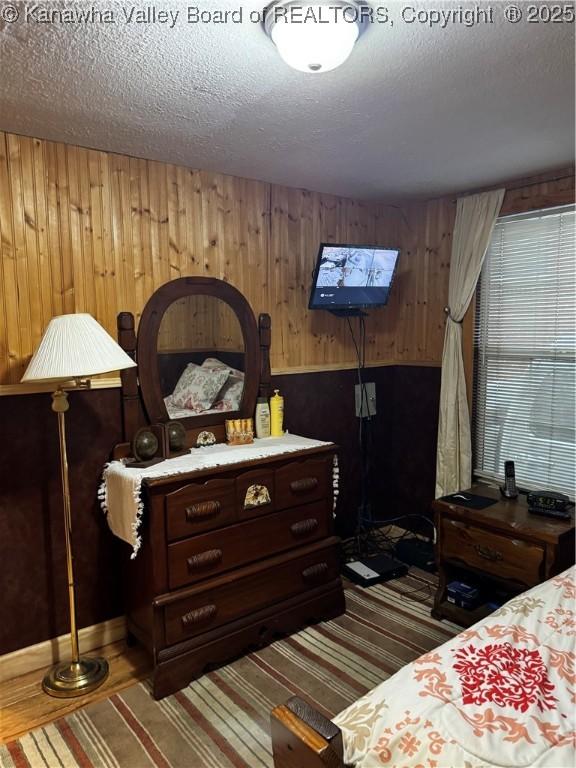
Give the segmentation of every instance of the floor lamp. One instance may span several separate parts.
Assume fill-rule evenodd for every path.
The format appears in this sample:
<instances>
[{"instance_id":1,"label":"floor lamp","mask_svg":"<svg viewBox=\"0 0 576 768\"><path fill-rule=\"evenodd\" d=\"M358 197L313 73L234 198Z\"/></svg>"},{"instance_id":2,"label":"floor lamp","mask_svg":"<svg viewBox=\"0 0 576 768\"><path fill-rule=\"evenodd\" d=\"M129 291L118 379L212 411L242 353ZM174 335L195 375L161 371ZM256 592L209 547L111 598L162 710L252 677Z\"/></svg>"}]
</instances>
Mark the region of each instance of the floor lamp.
<instances>
[{"instance_id":1,"label":"floor lamp","mask_svg":"<svg viewBox=\"0 0 576 768\"><path fill-rule=\"evenodd\" d=\"M80 656L79 652L72 547L72 527L65 428L65 414L69 407L68 396L64 388L89 388L91 376L132 367L135 363L91 315L78 313L60 316L51 320L21 382L44 381L54 382L55 390L52 395L52 409L58 416L60 451L60 464L64 514L72 657L70 661L58 663L44 677L43 690L50 695L61 698L78 696L96 689L108 676L108 664L104 658Z\"/></svg>"}]
</instances>

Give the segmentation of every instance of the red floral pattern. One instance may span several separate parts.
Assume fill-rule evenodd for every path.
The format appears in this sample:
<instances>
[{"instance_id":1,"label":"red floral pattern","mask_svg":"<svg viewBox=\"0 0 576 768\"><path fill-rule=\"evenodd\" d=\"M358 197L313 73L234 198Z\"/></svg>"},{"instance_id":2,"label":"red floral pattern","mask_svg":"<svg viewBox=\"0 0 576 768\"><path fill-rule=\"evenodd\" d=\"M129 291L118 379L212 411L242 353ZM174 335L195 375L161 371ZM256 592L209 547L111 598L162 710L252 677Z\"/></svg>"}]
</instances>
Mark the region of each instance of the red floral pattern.
<instances>
[{"instance_id":1,"label":"red floral pattern","mask_svg":"<svg viewBox=\"0 0 576 768\"><path fill-rule=\"evenodd\" d=\"M457 650L455 654L456 662L452 666L459 676L462 689L463 703L476 705L490 702L502 707L507 706L524 713L534 703L540 711L555 709L556 700L552 693L554 686L549 679L547 670L539 651L515 647L508 643L487 645L477 649L473 644Z\"/></svg>"}]
</instances>

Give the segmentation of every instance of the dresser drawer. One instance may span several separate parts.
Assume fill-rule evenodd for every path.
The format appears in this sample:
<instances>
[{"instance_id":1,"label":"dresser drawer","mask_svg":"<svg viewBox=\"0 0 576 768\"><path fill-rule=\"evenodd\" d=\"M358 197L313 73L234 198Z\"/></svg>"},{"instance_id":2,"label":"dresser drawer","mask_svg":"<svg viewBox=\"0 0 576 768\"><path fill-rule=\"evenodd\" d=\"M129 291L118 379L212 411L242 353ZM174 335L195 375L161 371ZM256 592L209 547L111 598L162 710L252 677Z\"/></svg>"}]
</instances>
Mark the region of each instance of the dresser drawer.
<instances>
[{"instance_id":1,"label":"dresser drawer","mask_svg":"<svg viewBox=\"0 0 576 768\"><path fill-rule=\"evenodd\" d=\"M529 586L539 583L545 554L543 547L529 542L503 536L451 519L443 519L442 524L441 554L443 559L462 561L467 565L501 578L520 582Z\"/></svg>"},{"instance_id":2,"label":"dresser drawer","mask_svg":"<svg viewBox=\"0 0 576 768\"><path fill-rule=\"evenodd\" d=\"M331 464L325 459L312 459L300 462L294 462L286 465L275 471L276 506L280 509L298 505L327 497L330 491L329 474Z\"/></svg>"},{"instance_id":3,"label":"dresser drawer","mask_svg":"<svg viewBox=\"0 0 576 768\"><path fill-rule=\"evenodd\" d=\"M272 512L276 509L274 485L274 472L270 469L259 469L239 474L236 480L236 494L239 520L251 518Z\"/></svg>"},{"instance_id":4,"label":"dresser drawer","mask_svg":"<svg viewBox=\"0 0 576 768\"><path fill-rule=\"evenodd\" d=\"M321 501L230 526L221 530L204 534L168 545L169 588L175 589L272 555L328 536L330 526L326 503Z\"/></svg>"},{"instance_id":5,"label":"dresser drawer","mask_svg":"<svg viewBox=\"0 0 576 768\"><path fill-rule=\"evenodd\" d=\"M336 579L339 575L338 555L336 547L337 539L331 538L300 550L298 554L288 553L205 582L200 585L186 589L178 600L170 596L167 601L160 598L156 603L159 608L164 604L164 614L166 642L171 645L252 613L280 601Z\"/></svg>"},{"instance_id":6,"label":"dresser drawer","mask_svg":"<svg viewBox=\"0 0 576 768\"><path fill-rule=\"evenodd\" d=\"M235 504L235 479L218 479L200 483L189 484L178 490L166 495L165 501L167 537L169 541L193 535L199 532L215 529L236 522L237 518Z\"/></svg>"}]
</instances>

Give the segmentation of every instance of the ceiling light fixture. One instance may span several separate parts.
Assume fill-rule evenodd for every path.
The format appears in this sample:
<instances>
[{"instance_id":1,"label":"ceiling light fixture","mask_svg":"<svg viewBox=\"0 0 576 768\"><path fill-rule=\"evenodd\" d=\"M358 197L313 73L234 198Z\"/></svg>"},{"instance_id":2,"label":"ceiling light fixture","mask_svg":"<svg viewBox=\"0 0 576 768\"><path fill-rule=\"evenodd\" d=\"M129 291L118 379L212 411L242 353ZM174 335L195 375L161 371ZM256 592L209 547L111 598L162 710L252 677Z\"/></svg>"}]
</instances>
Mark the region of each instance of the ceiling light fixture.
<instances>
[{"instance_id":1,"label":"ceiling light fixture","mask_svg":"<svg viewBox=\"0 0 576 768\"><path fill-rule=\"evenodd\" d=\"M283 60L294 69L309 73L320 73L332 70L344 63L351 53L356 42L370 16L371 10L364 0L314 0L310 3L303 0L277 0L266 8L264 23L265 31L275 44Z\"/></svg>"}]
</instances>

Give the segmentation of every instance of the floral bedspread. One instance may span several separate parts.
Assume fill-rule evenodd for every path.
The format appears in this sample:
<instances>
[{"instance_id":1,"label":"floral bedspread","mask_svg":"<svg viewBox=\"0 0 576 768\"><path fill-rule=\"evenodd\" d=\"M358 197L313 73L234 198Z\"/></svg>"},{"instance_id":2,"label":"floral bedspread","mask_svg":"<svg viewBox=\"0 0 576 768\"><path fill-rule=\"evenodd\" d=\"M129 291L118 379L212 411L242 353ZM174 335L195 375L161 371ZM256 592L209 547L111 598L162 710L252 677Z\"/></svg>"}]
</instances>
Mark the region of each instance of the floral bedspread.
<instances>
[{"instance_id":1,"label":"floral bedspread","mask_svg":"<svg viewBox=\"0 0 576 768\"><path fill-rule=\"evenodd\" d=\"M408 665L339 714L333 721L343 730L346 762L358 768L391 767L434 768L483 768L487 766L545 766L559 768L576 766L576 736L575 727L576 695L575 663L576 655L576 566L515 598L488 617L445 644Z\"/></svg>"}]
</instances>

